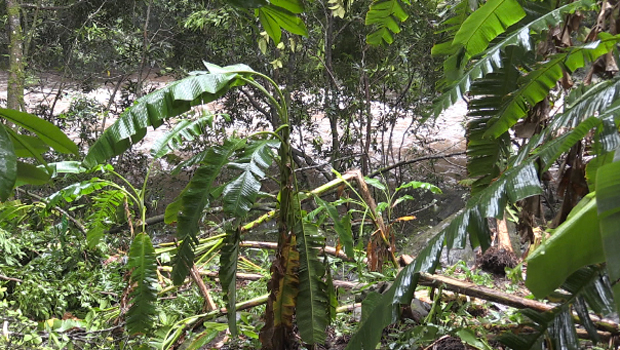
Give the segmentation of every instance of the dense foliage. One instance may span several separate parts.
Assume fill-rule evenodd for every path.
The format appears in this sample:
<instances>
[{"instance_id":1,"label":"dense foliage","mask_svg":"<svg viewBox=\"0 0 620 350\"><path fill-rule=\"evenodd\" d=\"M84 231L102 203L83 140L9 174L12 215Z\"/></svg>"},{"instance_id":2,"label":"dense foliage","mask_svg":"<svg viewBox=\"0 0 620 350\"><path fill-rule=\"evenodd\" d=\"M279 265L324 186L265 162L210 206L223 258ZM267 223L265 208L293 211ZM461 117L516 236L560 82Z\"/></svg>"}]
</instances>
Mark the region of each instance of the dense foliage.
<instances>
[{"instance_id":1,"label":"dense foliage","mask_svg":"<svg viewBox=\"0 0 620 350\"><path fill-rule=\"evenodd\" d=\"M27 70L61 68L64 80L82 79L82 87L114 76L116 88L105 109L92 108L107 116L119 87L127 82L122 111L111 126L95 133L79 146L59 126L80 115L80 108L56 119L53 104L44 119L27 112L24 103L0 111L5 124L0 124L0 289L3 328L0 343L9 348L185 348L196 349L230 337L231 346L268 349L315 348L343 329L335 278L354 274L359 282L373 284L384 278L392 284L365 294L357 328L350 332L346 349L375 349L380 342L390 348L424 347L443 335L455 336L476 349L491 348L475 320L442 321L474 312L467 306L442 299L445 283L437 285L427 273L435 273L443 250L481 247L481 254L494 244L492 223L513 217L522 240L529 242L525 285L536 299L548 299L552 305L533 304L516 316L495 319L495 323L529 322L527 332L519 335L509 332L495 339L511 349L577 349L579 323L592 343L618 334L618 324L599 321L620 309L619 225L620 199L618 77L618 8L613 3L499 0L432 3L393 0L341 1L256 0L252 1L174 2L150 0L142 2L7 2L7 21L21 20L25 36L11 34L8 56L23 55L29 64ZM413 218L394 214L398 205L439 189L432 184L389 176L382 181L364 176L400 160L401 152L385 146L400 118L419 126L429 119L437 56L444 61L434 105L436 115L460 99L467 99L467 171L471 194L464 208L432 237L417 257L400 269L395 238L396 224ZM151 179L157 158L175 162L174 174L186 170L188 182L159 218L149 217ZM132 148L153 130L174 120L181 120L152 147L146 169L135 176L114 168L126 166ZM204 68L148 94L144 86L149 69L184 71L204 60ZM303 132L312 129L315 110L329 120L331 142L310 137L316 149L305 155ZM271 219L277 223L268 232L275 254L254 249L244 256L249 233L268 226ZM429 310L416 309L415 293L421 282L434 286ZM22 68L10 60L10 86L24 84ZM218 100L228 115L213 115L195 108ZM333 171L298 172L318 167L313 158L326 157ZM223 125L259 125L246 133L222 132ZM459 268L471 280L487 283L465 265ZM261 317L241 310L264 304ZM380 117L372 114L374 100L386 107ZM150 228L157 221L166 223L165 233ZM203 275L218 276L218 284L206 283ZM157 241L174 230L172 243ZM410 311L414 326L401 321ZM403 332L384 332L387 327L403 327ZM518 281L520 265L509 273ZM315 187L308 177L323 177ZM561 205L554 205L553 196L562 197ZM383 155L373 163L371 152Z\"/></svg>"}]
</instances>

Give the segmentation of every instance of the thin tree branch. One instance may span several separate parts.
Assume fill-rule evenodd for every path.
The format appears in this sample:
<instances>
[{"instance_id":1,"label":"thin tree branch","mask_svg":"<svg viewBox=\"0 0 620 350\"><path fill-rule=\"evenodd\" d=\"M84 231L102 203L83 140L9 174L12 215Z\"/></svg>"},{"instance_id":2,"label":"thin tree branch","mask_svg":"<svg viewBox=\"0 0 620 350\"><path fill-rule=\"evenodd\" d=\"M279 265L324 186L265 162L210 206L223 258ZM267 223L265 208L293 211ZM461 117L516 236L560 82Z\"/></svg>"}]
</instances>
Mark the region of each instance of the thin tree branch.
<instances>
[{"instance_id":1,"label":"thin tree branch","mask_svg":"<svg viewBox=\"0 0 620 350\"><path fill-rule=\"evenodd\" d=\"M372 178L402 166L422 161L437 159L440 159L457 156L464 155L467 153L463 151L449 154L439 154L420 157L409 160L399 162L394 164L377 170L368 175L368 177Z\"/></svg>"}]
</instances>

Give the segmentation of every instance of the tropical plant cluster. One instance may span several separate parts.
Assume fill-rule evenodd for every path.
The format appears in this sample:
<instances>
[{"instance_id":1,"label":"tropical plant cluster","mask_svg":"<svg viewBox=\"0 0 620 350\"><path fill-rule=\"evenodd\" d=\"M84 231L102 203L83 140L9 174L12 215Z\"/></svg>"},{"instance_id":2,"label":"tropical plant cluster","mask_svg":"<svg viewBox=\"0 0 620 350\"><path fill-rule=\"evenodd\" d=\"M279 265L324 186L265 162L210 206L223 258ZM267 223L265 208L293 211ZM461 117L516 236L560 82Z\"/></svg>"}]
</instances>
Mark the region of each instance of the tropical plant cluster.
<instances>
[{"instance_id":1,"label":"tropical plant cluster","mask_svg":"<svg viewBox=\"0 0 620 350\"><path fill-rule=\"evenodd\" d=\"M480 349L576 349L581 347L612 346L619 324L607 318L618 312L620 190L618 93L618 5L611 2L487 0L435 4L444 10L435 28L440 36L433 47L416 46L414 27L427 33L427 22L416 22L407 11L419 7L430 11L429 5L397 0L308 2L289 0L230 1L192 10L186 25L203 30L227 25L235 15L251 24L254 46L245 45L240 50L255 50L247 59L271 57L269 75L246 64L222 65L204 62L205 68L146 95L140 87L143 69L138 70L136 98L94 142L81 148L52 122L26 112L22 103L0 111L0 188L1 305L3 327L0 344L10 348L204 348L228 341L231 347L275 349L314 348L333 342L330 332L347 321L338 312L355 309L362 314L346 340L346 349L430 347L451 342ZM434 105L436 115L460 99L467 100L467 180L472 192L466 204L413 260L400 264L394 237L398 224L414 218L396 215L395 208L425 191L442 191L430 183L410 181L391 187L375 178L369 155L373 128L388 130L394 118L375 125L370 107L374 95L402 92L390 107L394 117L408 108L424 116L422 87L431 82L417 62L411 63L407 50L419 50L444 60ZM524 271L526 294L547 303L493 293L493 281L463 265L447 270L486 287L435 274L443 252L470 246L482 252L496 250L494 235L509 215L517 225L517 231L530 248L523 264L507 272L517 282ZM148 184L157 160L214 130L223 119L243 120L238 104L243 100L266 119L268 127L248 135L221 135L221 141L206 145L181 160L176 169L192 169L189 182L157 221L148 216ZM295 93L314 92L334 134L328 151L333 169L323 185L307 189L297 176L303 163L293 141L304 114ZM151 161L140 184L127 180L109 161L123 156L152 130L175 118L182 119L150 150ZM365 288L383 279L391 282L365 291L361 305L343 305L337 287L345 275L354 276ZM320 69L301 64L307 76L322 76L319 86L305 85L283 68L301 57L313 56ZM194 107L224 99L231 116L204 114L192 119L183 119ZM445 292L449 290L522 308L504 314ZM349 139L358 139L360 170L350 170L340 159ZM147 1L140 67L145 68L150 11L163 3ZM162 220L174 234L173 242L157 242L153 222ZM269 226L271 242L249 242L250 233ZM21 66L11 59L9 84L18 84ZM357 42L338 36L349 30L360 30ZM506 332L488 341L488 324ZM14 1L7 1L7 19L15 20ZM426 304L419 299L423 288L431 288ZM337 127L354 125L361 130L346 129L342 139ZM311 34L321 26L324 38ZM91 28L101 40L108 34ZM309 18L323 18L315 28ZM12 36L11 49L22 39ZM302 45L315 38L321 45ZM245 310L261 307L261 315ZM414 83L420 92L408 94ZM270 256L258 247L274 249ZM88 19L104 10L105 2ZM82 6L80 2L58 6ZM398 68L397 61L412 70Z\"/></svg>"}]
</instances>

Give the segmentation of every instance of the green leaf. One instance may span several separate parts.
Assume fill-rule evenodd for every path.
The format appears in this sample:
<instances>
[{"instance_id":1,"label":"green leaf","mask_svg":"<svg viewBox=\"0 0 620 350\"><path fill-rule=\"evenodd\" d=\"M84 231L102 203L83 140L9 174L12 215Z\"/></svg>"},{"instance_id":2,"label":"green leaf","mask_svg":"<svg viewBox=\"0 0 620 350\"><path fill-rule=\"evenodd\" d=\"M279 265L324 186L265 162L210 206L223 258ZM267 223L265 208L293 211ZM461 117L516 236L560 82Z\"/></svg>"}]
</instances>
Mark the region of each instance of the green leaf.
<instances>
[{"instance_id":1,"label":"green leaf","mask_svg":"<svg viewBox=\"0 0 620 350\"><path fill-rule=\"evenodd\" d=\"M280 43L282 32L281 34L281 29L279 24L274 18L270 16L268 12L265 12L263 8L261 8L254 11L258 14L259 20L264 29L272 40L273 40L276 45Z\"/></svg>"},{"instance_id":2,"label":"green leaf","mask_svg":"<svg viewBox=\"0 0 620 350\"><path fill-rule=\"evenodd\" d=\"M219 323L211 322L205 322L204 326L206 330L192 338L191 343L188 345L187 350L198 350L203 348L209 343L216 338L219 333L226 330L227 326Z\"/></svg>"},{"instance_id":3,"label":"green leaf","mask_svg":"<svg viewBox=\"0 0 620 350\"><path fill-rule=\"evenodd\" d=\"M41 185L45 184L50 180L51 176L45 169L38 168L37 166L31 164L17 161L17 176L15 184L15 188L26 184L35 185Z\"/></svg>"},{"instance_id":4,"label":"green leaf","mask_svg":"<svg viewBox=\"0 0 620 350\"><path fill-rule=\"evenodd\" d=\"M239 230L230 230L227 234L224 244L221 250L219 276L227 305L227 310L236 310L236 283L237 263L239 255L239 244L241 239ZM237 337L236 316L237 316L235 312L228 312L228 326L232 337Z\"/></svg>"},{"instance_id":5,"label":"green leaf","mask_svg":"<svg viewBox=\"0 0 620 350\"><path fill-rule=\"evenodd\" d=\"M63 153L72 153L76 155L78 154L78 146L72 141L57 127L51 123L34 115L14 110L0 108L0 116L28 130L33 132L44 142L57 151Z\"/></svg>"},{"instance_id":6,"label":"green leaf","mask_svg":"<svg viewBox=\"0 0 620 350\"><path fill-rule=\"evenodd\" d=\"M467 93L475 80L495 71L502 67L502 56L505 49L511 45L516 45L528 52L536 49L531 40L532 35L560 25L568 18L567 14L572 13L580 8L590 6L593 0L578 0L536 17L519 29L511 33L504 39L493 45L463 74L456 72L449 73L445 72L447 76L453 76L453 78L445 80L438 85L445 92L433 102L435 116L455 103ZM466 14L465 2L461 2L460 10L454 19L452 28L460 28L460 21L464 21ZM443 46L438 53L448 53L453 54L459 48L451 45L449 47Z\"/></svg>"},{"instance_id":7,"label":"green leaf","mask_svg":"<svg viewBox=\"0 0 620 350\"><path fill-rule=\"evenodd\" d=\"M612 36L606 33L600 33L600 41L573 48L565 53L558 54L542 65L519 80L520 87L508 96L502 108L497 115L499 119L490 125L484 136L496 138L503 134L521 118L526 116L530 107L543 100L548 94L551 89L563 75L565 71L572 72L581 67L612 50L616 43L620 40L620 36Z\"/></svg>"},{"instance_id":8,"label":"green leaf","mask_svg":"<svg viewBox=\"0 0 620 350\"><path fill-rule=\"evenodd\" d=\"M131 302L132 304L126 314L127 329L130 334L143 333L148 334L152 327L155 319L156 311L154 303L157 301L157 263L154 249L149 236L145 233L140 233L134 239L131 246L129 254L128 267L133 270L130 278L130 284L135 285L130 293Z\"/></svg>"},{"instance_id":9,"label":"green leaf","mask_svg":"<svg viewBox=\"0 0 620 350\"><path fill-rule=\"evenodd\" d=\"M399 0L375 0L370 6L369 10L366 14L365 21L365 25L368 26L373 25L376 29L367 35L366 42L372 45L380 45L383 41L390 45L393 41L393 38L390 32L395 33L400 33L400 28L398 22L403 22L410 16L403 10Z\"/></svg>"},{"instance_id":10,"label":"green leaf","mask_svg":"<svg viewBox=\"0 0 620 350\"><path fill-rule=\"evenodd\" d=\"M275 6L270 6L264 7L260 9L260 10L277 22L278 26L281 27L291 33L303 36L307 36L308 34L306 27L303 21L297 16L282 8Z\"/></svg>"},{"instance_id":11,"label":"green leaf","mask_svg":"<svg viewBox=\"0 0 620 350\"><path fill-rule=\"evenodd\" d=\"M303 13L304 12L304 8L302 3L298 0L269 0L272 5L280 7L287 10L292 13L299 14Z\"/></svg>"},{"instance_id":12,"label":"green leaf","mask_svg":"<svg viewBox=\"0 0 620 350\"><path fill-rule=\"evenodd\" d=\"M210 114L192 121L188 120L182 120L170 131L165 135L157 140L151 148L151 155L154 159L160 158L168 153L181 147L183 141L193 141L195 137L197 137L203 134L205 126L212 126L213 116L214 115Z\"/></svg>"},{"instance_id":13,"label":"green leaf","mask_svg":"<svg viewBox=\"0 0 620 350\"><path fill-rule=\"evenodd\" d=\"M113 125L108 128L91 148L84 161L84 163L88 168L126 151L131 145L143 139L146 134L148 125L154 128L160 127L165 120L177 116L188 111L192 106L210 102L224 95L232 85L237 84L238 73L223 73L219 74L198 72L193 75L172 83L166 87L145 96L137 100L134 105L127 109ZM240 70L250 72L251 68L244 65L236 65L229 67L224 67L227 71Z\"/></svg>"},{"instance_id":14,"label":"green leaf","mask_svg":"<svg viewBox=\"0 0 620 350\"><path fill-rule=\"evenodd\" d=\"M209 149L203 163L197 170L187 186L182 193L180 211L182 212L178 216L177 237L181 242L175 261L172 274L175 285L179 285L183 283L190 270L194 263L194 251L195 247L198 242L196 236L199 230L199 224L203 210L209 202L210 193L213 183L223 167L229 162L229 158L239 149L245 146L245 140L237 139L225 140L223 145L215 146Z\"/></svg>"},{"instance_id":15,"label":"green leaf","mask_svg":"<svg viewBox=\"0 0 620 350\"><path fill-rule=\"evenodd\" d=\"M344 248L344 252L348 257L353 258L354 256L353 243L353 239L350 224L347 220L343 221L346 217L341 218L337 208L333 205L323 200L320 197L316 196L314 197L316 204L324 208L334 223L334 229L338 235L340 243Z\"/></svg>"},{"instance_id":16,"label":"green leaf","mask_svg":"<svg viewBox=\"0 0 620 350\"><path fill-rule=\"evenodd\" d=\"M592 193L585 197L571 212L566 221L558 227L550 238L529 255L527 272L526 285L535 296L542 298L551 293L564 282L566 278L583 266L598 263L604 261L603 246L598 230L591 230L597 227L599 222L597 215L597 201Z\"/></svg>"},{"instance_id":17,"label":"green leaf","mask_svg":"<svg viewBox=\"0 0 620 350\"><path fill-rule=\"evenodd\" d=\"M300 263L299 268L299 290L298 301L303 301L297 303L297 313L296 318L300 335L304 343L311 344L323 344L326 338L326 331L329 321L329 308L330 306L328 288L327 284L323 280L326 273L323 265L318 258L318 250L324 246L324 238L318 235L318 226L305 222L297 225L296 232Z\"/></svg>"},{"instance_id":18,"label":"green leaf","mask_svg":"<svg viewBox=\"0 0 620 350\"><path fill-rule=\"evenodd\" d=\"M41 155L49 150L49 146L39 138L31 136L12 133L11 136L12 141L15 148L15 153L17 157L28 158L36 158L41 156Z\"/></svg>"},{"instance_id":19,"label":"green leaf","mask_svg":"<svg viewBox=\"0 0 620 350\"><path fill-rule=\"evenodd\" d=\"M620 287L617 282L620 278L620 255L618 254L620 247L620 162L615 162L603 166L598 170L596 178L596 199L598 206L598 213L600 229L600 238L602 241L602 246L607 264L607 270L611 281L614 281L613 286L613 291L617 309L620 310Z\"/></svg>"},{"instance_id":20,"label":"green leaf","mask_svg":"<svg viewBox=\"0 0 620 350\"><path fill-rule=\"evenodd\" d=\"M0 122L0 200L5 202L11 194L17 177L17 159L15 154L14 147L4 125Z\"/></svg>"},{"instance_id":21,"label":"green leaf","mask_svg":"<svg viewBox=\"0 0 620 350\"><path fill-rule=\"evenodd\" d=\"M272 148L276 147L280 144L273 140L265 139L249 142L245 148L242 156L234 162L229 163L229 167L240 169L243 171L239 176L224 187L222 194L224 212L232 215L238 218L245 218L254 204L260 192L261 185L260 181L265 175L264 170L272 164L273 158Z\"/></svg>"},{"instance_id":22,"label":"green leaf","mask_svg":"<svg viewBox=\"0 0 620 350\"><path fill-rule=\"evenodd\" d=\"M470 56L474 56L486 49L490 41L504 32L507 28L521 20L526 15L523 9L516 0L489 0L482 6L468 17L454 37L453 45L461 45L466 49Z\"/></svg>"},{"instance_id":23,"label":"green leaf","mask_svg":"<svg viewBox=\"0 0 620 350\"><path fill-rule=\"evenodd\" d=\"M382 191L386 191L387 189L386 187L380 180L367 177L364 177L365 182L369 185L378 189Z\"/></svg>"}]
</instances>

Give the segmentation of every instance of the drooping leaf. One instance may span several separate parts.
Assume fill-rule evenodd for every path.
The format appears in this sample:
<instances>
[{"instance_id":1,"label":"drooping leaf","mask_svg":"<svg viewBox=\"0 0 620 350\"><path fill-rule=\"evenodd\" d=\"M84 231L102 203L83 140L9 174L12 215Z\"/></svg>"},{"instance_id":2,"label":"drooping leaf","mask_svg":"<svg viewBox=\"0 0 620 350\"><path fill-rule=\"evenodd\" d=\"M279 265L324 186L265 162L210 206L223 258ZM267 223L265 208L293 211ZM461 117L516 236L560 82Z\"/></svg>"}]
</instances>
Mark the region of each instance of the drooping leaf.
<instances>
[{"instance_id":1,"label":"drooping leaf","mask_svg":"<svg viewBox=\"0 0 620 350\"><path fill-rule=\"evenodd\" d=\"M597 172L596 181L596 200L598 207L598 214L600 229L600 237L610 280L614 281L613 286L613 291L617 309L620 310L620 286L617 282L620 278L620 257L618 253L620 248L620 162L616 162L602 166Z\"/></svg>"},{"instance_id":2,"label":"drooping leaf","mask_svg":"<svg viewBox=\"0 0 620 350\"><path fill-rule=\"evenodd\" d=\"M238 218L242 218L246 216L255 202L260 191L261 185L260 181L265 175L265 169L269 167L273 160L273 155L272 148L277 147L278 143L272 140L266 139L249 142L245 148L242 156L235 161L230 163L229 167L241 169L242 173L235 179L226 185L222 192L224 211Z\"/></svg>"},{"instance_id":3,"label":"drooping leaf","mask_svg":"<svg viewBox=\"0 0 620 350\"><path fill-rule=\"evenodd\" d=\"M218 74L199 72L186 78L182 79L137 100L135 104L125 111L115 123L107 129L90 149L84 161L86 167L91 167L110 158L120 154L127 150L131 145L143 139L146 134L148 125L154 128L160 127L165 120L177 116L188 111L192 106L210 102L224 95L232 85L239 84L237 78L239 74L230 72ZM251 73L252 69L244 65L236 65L231 67L224 67L229 71L237 70Z\"/></svg>"},{"instance_id":4,"label":"drooping leaf","mask_svg":"<svg viewBox=\"0 0 620 350\"><path fill-rule=\"evenodd\" d=\"M151 156L156 159L159 158L180 147L184 141L193 141L195 137L202 135L206 126L211 126L213 119L213 114L207 115L192 121L183 119L170 131L163 137L158 139L151 148Z\"/></svg>"},{"instance_id":5,"label":"drooping leaf","mask_svg":"<svg viewBox=\"0 0 620 350\"><path fill-rule=\"evenodd\" d=\"M365 26L375 26L375 30L367 35L366 42L372 45L379 45L383 43L391 44L393 41L392 33L396 34L400 32L399 22L404 22L409 16L403 9L400 3L400 0L375 0L370 6L369 10L366 14L365 21Z\"/></svg>"},{"instance_id":6,"label":"drooping leaf","mask_svg":"<svg viewBox=\"0 0 620 350\"><path fill-rule=\"evenodd\" d=\"M469 103L468 110L469 122L467 126L467 153L468 157L467 164L468 177L477 179L472 185L472 195L487 187L506 167L508 158L511 152L510 137L508 131L496 138L484 138L488 123L497 115L502 105L503 98L516 88L517 81L520 75L517 66L524 52L516 46L507 47L503 60L503 68L476 81L471 88L472 99Z\"/></svg>"},{"instance_id":7,"label":"drooping leaf","mask_svg":"<svg viewBox=\"0 0 620 350\"><path fill-rule=\"evenodd\" d=\"M326 329L329 322L329 298L328 287L323 279L325 276L325 268L318 258L318 250L324 246L324 238L319 236L317 226L310 223L301 223L296 227L297 245L300 260L299 271L299 291L298 300L302 301L297 303L297 313L296 318L300 335L305 344L323 344L326 338Z\"/></svg>"},{"instance_id":8,"label":"drooping leaf","mask_svg":"<svg viewBox=\"0 0 620 350\"><path fill-rule=\"evenodd\" d=\"M149 236L145 233L139 233L134 239L131 246L129 254L128 267L133 270L130 278L130 282L133 286L130 296L132 304L126 314L127 329L131 334L140 333L148 334L152 327L154 322L156 311L154 303L157 299L157 263L154 249Z\"/></svg>"},{"instance_id":9,"label":"drooping leaf","mask_svg":"<svg viewBox=\"0 0 620 350\"><path fill-rule=\"evenodd\" d=\"M0 108L0 116L28 130L33 132L44 142L50 146L55 150L62 153L72 153L76 155L78 154L78 147L72 140L57 127L51 123L34 115L19 111L8 109Z\"/></svg>"},{"instance_id":10,"label":"drooping leaf","mask_svg":"<svg viewBox=\"0 0 620 350\"><path fill-rule=\"evenodd\" d=\"M453 45L462 45L472 57L485 50L491 40L503 33L506 29L519 21L526 15L520 4L515 0L489 0L466 19L454 37Z\"/></svg>"},{"instance_id":11,"label":"drooping leaf","mask_svg":"<svg viewBox=\"0 0 620 350\"><path fill-rule=\"evenodd\" d=\"M245 140L237 139L231 139L225 141L223 145L218 145L209 149L203 163L197 170L187 186L182 193L180 211L178 215L177 238L182 241L176 256L172 275L175 285L181 285L194 263L194 249L197 242L196 236L199 229L199 223L202 216L202 211L209 202L209 197L212 185L222 168L229 162L229 158L239 149L245 145Z\"/></svg>"},{"instance_id":12,"label":"drooping leaf","mask_svg":"<svg viewBox=\"0 0 620 350\"><path fill-rule=\"evenodd\" d=\"M10 195L13 189L17 176L17 160L13 145L7 132L6 132L4 124L0 123L0 201L5 201Z\"/></svg>"},{"instance_id":13,"label":"drooping leaf","mask_svg":"<svg viewBox=\"0 0 620 350\"><path fill-rule=\"evenodd\" d=\"M571 212L566 221L555 230L552 236L527 257L528 263L526 285L534 295L541 298L546 296L557 288L573 273L583 266L602 262L604 258L602 242L598 230L597 203L593 193L585 197Z\"/></svg>"},{"instance_id":14,"label":"drooping leaf","mask_svg":"<svg viewBox=\"0 0 620 350\"><path fill-rule=\"evenodd\" d=\"M237 263L239 255L239 244L241 239L239 230L231 230L227 234L224 245L221 250L219 276L227 305L227 310L235 310L236 306L236 285ZM237 337L236 312L228 312L228 326L232 337Z\"/></svg>"}]
</instances>

